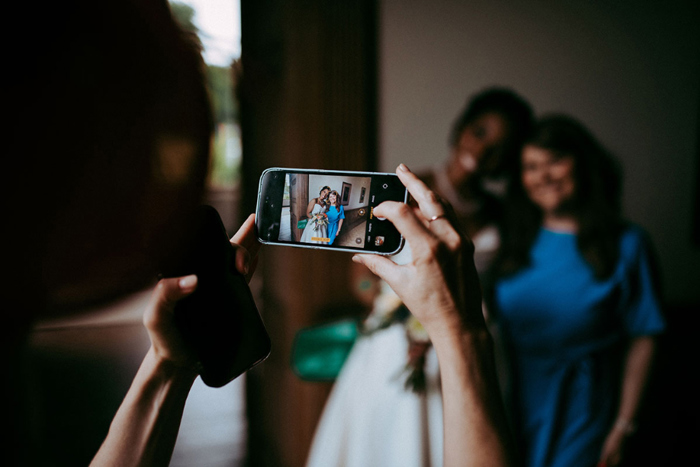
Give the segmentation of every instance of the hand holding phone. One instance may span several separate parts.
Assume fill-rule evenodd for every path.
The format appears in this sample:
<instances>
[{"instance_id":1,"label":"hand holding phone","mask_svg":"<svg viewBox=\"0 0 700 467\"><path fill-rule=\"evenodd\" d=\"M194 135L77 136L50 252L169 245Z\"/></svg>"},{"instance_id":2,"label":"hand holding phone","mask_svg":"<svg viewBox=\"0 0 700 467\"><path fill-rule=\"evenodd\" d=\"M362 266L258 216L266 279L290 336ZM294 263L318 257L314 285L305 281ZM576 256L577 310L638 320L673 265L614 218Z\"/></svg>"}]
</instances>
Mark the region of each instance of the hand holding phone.
<instances>
[{"instance_id":1,"label":"hand holding phone","mask_svg":"<svg viewBox=\"0 0 700 467\"><path fill-rule=\"evenodd\" d=\"M164 273L164 277L176 277L197 274L197 287L192 294L178 301L174 308L175 323L185 342L194 352L201 366L200 374L205 384L214 387L223 386L267 357L270 351L270 340L259 314L245 277L236 268L236 251L229 241L226 231L216 210L209 206L202 206L192 217L190 242L177 264Z\"/></svg>"},{"instance_id":2,"label":"hand holding phone","mask_svg":"<svg viewBox=\"0 0 700 467\"><path fill-rule=\"evenodd\" d=\"M465 329L470 332L486 330L482 307L481 288L473 259L474 245L466 236L451 207L445 203L402 163L396 171L418 205L418 209L406 210L397 203L385 203L377 209L378 213L390 220L404 233L411 247L411 259L409 264L397 264L389 259L372 255L354 255L353 260L366 266L390 286L406 306L418 319L433 340L437 335L444 341L445 337Z\"/></svg>"},{"instance_id":3,"label":"hand holding phone","mask_svg":"<svg viewBox=\"0 0 700 467\"><path fill-rule=\"evenodd\" d=\"M407 202L408 192L395 174L383 173L279 168L271 168L264 171L260 180L256 218L257 235L260 242L267 244L390 255L399 252L403 245L403 237L391 223L374 215L374 208L384 201Z\"/></svg>"}]
</instances>

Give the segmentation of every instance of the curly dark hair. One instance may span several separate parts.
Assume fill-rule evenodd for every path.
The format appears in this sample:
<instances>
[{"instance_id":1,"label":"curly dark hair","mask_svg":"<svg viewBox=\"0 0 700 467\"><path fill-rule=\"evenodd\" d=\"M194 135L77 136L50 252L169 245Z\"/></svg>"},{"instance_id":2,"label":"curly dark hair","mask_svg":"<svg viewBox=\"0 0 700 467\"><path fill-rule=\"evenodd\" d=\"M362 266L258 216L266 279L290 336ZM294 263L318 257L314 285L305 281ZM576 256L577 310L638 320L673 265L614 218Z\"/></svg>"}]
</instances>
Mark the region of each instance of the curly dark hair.
<instances>
[{"instance_id":1,"label":"curly dark hair","mask_svg":"<svg viewBox=\"0 0 700 467\"><path fill-rule=\"evenodd\" d=\"M478 118L488 113L496 113L504 119L508 128L508 135L502 145L503 158L499 172L503 173L511 171L519 155L523 142L534 126L534 113L529 103L519 95L510 89L499 87L492 87L483 90L469 98L464 109L454 122L449 137L450 147L456 147L465 128Z\"/></svg>"},{"instance_id":2,"label":"curly dark hair","mask_svg":"<svg viewBox=\"0 0 700 467\"><path fill-rule=\"evenodd\" d=\"M556 157L572 157L574 162L575 193L572 202L572 211L579 225L577 237L578 248L585 260L590 264L598 278L608 277L612 274L619 255L619 236L623 226L621 210L621 195L622 175L620 167L610 152L604 148L584 125L571 117L559 114L552 114L541 119L530 136L526 139L525 144L550 151ZM502 227L502 244L497 265L498 272L503 275L512 274L529 264L529 252L542 223L542 211L528 197L523 186L521 177L513 177L508 190L504 221ZM518 174L522 171L521 160L518 160Z\"/></svg>"}]
</instances>

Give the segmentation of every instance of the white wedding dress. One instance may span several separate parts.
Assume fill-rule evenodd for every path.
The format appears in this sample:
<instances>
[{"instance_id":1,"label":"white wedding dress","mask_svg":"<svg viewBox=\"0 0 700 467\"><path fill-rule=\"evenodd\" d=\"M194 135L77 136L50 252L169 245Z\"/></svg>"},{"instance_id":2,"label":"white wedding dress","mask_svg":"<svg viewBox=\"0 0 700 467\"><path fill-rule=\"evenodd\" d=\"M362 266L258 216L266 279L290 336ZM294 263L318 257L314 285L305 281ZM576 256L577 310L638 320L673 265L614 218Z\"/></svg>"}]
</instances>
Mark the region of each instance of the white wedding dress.
<instances>
[{"instance_id":1,"label":"white wedding dress","mask_svg":"<svg viewBox=\"0 0 700 467\"><path fill-rule=\"evenodd\" d=\"M301 243L320 244L325 244L326 242L316 240L312 240L313 237L326 238L327 236L327 225L318 225L317 227L315 220L310 219L307 223L302 234L300 241ZM316 214L325 212L325 208L318 204L315 204L312 210L312 216Z\"/></svg>"},{"instance_id":2,"label":"white wedding dress","mask_svg":"<svg viewBox=\"0 0 700 467\"><path fill-rule=\"evenodd\" d=\"M408 343L403 325L398 323L386 329L358 339L337 380L320 421L306 467L418 467L441 466L443 456L442 441L442 403L439 385L439 374L436 356L432 348L427 352L425 365L426 383L425 393L417 394L404 388L406 359Z\"/></svg>"},{"instance_id":3,"label":"white wedding dress","mask_svg":"<svg viewBox=\"0 0 700 467\"><path fill-rule=\"evenodd\" d=\"M443 465L443 444L442 403L438 362L433 346L429 348L425 356L425 392L417 393L405 388L408 341L403 323L395 323L389 327L358 338L336 381L316 430L306 467L439 467ZM492 260L499 242L497 229L491 225L474 238L476 270L482 271ZM382 282L382 289L368 320L383 313L392 299L400 301L386 283ZM410 247L406 245L403 251L391 259L400 264L410 261Z\"/></svg>"}]
</instances>

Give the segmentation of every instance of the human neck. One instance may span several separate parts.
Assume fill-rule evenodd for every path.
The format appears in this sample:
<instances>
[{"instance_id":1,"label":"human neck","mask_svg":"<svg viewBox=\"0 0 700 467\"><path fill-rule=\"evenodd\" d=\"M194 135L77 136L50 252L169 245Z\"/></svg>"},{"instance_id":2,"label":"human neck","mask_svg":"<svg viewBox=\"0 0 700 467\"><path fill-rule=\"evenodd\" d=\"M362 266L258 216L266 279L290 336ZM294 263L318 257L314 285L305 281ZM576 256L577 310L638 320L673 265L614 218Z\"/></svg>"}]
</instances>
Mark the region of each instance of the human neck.
<instances>
[{"instance_id":1,"label":"human neck","mask_svg":"<svg viewBox=\"0 0 700 467\"><path fill-rule=\"evenodd\" d=\"M459 162L452 158L443 166L442 171L445 181L449 182L450 187L453 192L465 201L476 201L481 199L483 194L478 188L477 180L479 176L472 171L467 171Z\"/></svg>"},{"instance_id":2,"label":"human neck","mask_svg":"<svg viewBox=\"0 0 700 467\"><path fill-rule=\"evenodd\" d=\"M452 207L459 216L474 216L481 208L482 200L471 198L466 196L454 187L450 179L449 167L445 166L433 171L434 176L435 190L440 196L450 203Z\"/></svg>"},{"instance_id":3,"label":"human neck","mask_svg":"<svg viewBox=\"0 0 700 467\"><path fill-rule=\"evenodd\" d=\"M546 229L563 232L569 232L574 233L578 231L579 223L573 215L567 214L549 213L545 213L542 224Z\"/></svg>"},{"instance_id":4,"label":"human neck","mask_svg":"<svg viewBox=\"0 0 700 467\"><path fill-rule=\"evenodd\" d=\"M444 173L452 188L456 192L464 199L474 199L476 194L469 182L474 173L466 170L462 166L455 158L451 158L443 169Z\"/></svg>"}]
</instances>

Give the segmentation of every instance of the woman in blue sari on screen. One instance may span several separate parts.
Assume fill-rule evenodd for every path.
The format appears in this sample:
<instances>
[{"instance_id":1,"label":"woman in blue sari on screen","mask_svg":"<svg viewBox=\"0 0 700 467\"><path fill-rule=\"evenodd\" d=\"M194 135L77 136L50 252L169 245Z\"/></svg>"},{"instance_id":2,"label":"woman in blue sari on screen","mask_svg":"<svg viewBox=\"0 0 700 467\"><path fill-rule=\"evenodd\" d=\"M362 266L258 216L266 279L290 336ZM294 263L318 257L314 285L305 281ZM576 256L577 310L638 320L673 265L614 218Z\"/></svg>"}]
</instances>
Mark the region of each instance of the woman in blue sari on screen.
<instances>
[{"instance_id":1,"label":"woman in blue sari on screen","mask_svg":"<svg viewBox=\"0 0 700 467\"><path fill-rule=\"evenodd\" d=\"M345 218L343 206L341 204L341 197L337 191L333 190L328 196L328 200L329 206L326 213L328 217L328 227L327 229L329 241L328 245L332 245L337 236L339 235L342 227L344 218Z\"/></svg>"}]
</instances>

